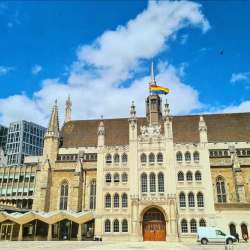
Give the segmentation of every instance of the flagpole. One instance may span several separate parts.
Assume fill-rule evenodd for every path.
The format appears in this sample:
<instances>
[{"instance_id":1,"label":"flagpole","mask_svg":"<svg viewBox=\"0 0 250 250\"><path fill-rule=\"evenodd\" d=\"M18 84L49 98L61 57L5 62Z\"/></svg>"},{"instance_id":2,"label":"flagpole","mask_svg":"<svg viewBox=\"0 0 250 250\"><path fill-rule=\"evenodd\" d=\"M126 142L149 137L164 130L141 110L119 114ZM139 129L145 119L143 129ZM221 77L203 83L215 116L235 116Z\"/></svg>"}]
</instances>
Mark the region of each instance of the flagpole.
<instances>
[{"instance_id":1,"label":"flagpole","mask_svg":"<svg viewBox=\"0 0 250 250\"><path fill-rule=\"evenodd\" d=\"M150 93L150 95L149 95L149 112L150 112L150 125L151 125L151 98L150 97L151 96L151 93ZM151 91L150 91L151 92Z\"/></svg>"}]
</instances>

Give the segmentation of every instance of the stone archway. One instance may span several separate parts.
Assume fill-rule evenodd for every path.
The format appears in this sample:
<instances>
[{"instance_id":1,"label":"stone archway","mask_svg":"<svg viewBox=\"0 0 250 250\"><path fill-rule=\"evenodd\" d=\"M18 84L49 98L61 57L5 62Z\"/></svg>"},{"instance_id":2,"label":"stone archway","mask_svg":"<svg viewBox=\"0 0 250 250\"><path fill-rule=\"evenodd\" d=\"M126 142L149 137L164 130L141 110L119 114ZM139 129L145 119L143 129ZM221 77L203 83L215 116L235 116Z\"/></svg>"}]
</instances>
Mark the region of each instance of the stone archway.
<instances>
[{"instance_id":1,"label":"stone archway","mask_svg":"<svg viewBox=\"0 0 250 250\"><path fill-rule=\"evenodd\" d=\"M145 241L165 241L166 239L166 214L160 209L156 207L150 207L148 208L143 210L141 214L142 227L143 239Z\"/></svg>"}]
</instances>

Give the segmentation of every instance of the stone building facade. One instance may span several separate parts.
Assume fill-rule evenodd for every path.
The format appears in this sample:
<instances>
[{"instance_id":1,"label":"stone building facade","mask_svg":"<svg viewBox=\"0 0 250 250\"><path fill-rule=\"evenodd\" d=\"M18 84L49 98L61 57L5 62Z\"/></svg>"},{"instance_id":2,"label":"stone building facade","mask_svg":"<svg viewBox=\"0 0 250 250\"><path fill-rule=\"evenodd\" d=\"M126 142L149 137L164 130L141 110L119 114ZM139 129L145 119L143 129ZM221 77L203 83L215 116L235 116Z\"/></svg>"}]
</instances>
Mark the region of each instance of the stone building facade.
<instances>
[{"instance_id":1,"label":"stone building facade","mask_svg":"<svg viewBox=\"0 0 250 250\"><path fill-rule=\"evenodd\" d=\"M48 127L44 137L43 161L36 168L32 210L24 215L0 213L1 232L7 230L5 225L11 225L14 234L11 239L48 240L72 240L93 239L93 235L98 235L105 241L134 241L153 240L176 241L195 241L197 237L197 228L201 226L216 226L228 234L249 234L250 214L250 192L249 188L250 176L250 113L177 116L171 116L169 106L167 102L162 113L162 101L160 97L149 95L146 100L146 117L140 119L136 115L136 106L132 103L129 118L71 121L71 102L69 97L66 103L66 113L64 123L60 131L57 104L53 108ZM156 84L152 65L151 80L150 84ZM1 201L7 198L1 196Z\"/></svg>"}]
</instances>

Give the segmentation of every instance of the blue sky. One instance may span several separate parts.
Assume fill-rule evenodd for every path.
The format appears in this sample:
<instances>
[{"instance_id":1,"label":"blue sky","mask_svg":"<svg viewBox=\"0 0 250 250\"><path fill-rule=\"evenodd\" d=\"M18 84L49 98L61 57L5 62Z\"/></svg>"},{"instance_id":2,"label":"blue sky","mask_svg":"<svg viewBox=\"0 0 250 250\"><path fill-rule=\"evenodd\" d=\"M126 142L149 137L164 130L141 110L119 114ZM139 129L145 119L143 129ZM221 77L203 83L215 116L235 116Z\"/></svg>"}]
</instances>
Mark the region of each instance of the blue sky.
<instances>
[{"instance_id":1,"label":"blue sky","mask_svg":"<svg viewBox=\"0 0 250 250\"><path fill-rule=\"evenodd\" d=\"M198 113L200 109L205 113L242 112L250 112L250 33L248 25L250 24L250 1L241 1L171 2L121 1L41 1L9 2L0 2L0 124L8 125L12 121L24 119L46 125L55 99L58 99L61 123L63 122L64 106L67 97L70 93L73 102L72 119L99 119L102 114L105 118L129 116L131 101L134 99L138 116L145 116L145 99L147 95L151 60L155 63L157 84L170 88L170 93L167 97L173 115Z\"/></svg>"}]
</instances>

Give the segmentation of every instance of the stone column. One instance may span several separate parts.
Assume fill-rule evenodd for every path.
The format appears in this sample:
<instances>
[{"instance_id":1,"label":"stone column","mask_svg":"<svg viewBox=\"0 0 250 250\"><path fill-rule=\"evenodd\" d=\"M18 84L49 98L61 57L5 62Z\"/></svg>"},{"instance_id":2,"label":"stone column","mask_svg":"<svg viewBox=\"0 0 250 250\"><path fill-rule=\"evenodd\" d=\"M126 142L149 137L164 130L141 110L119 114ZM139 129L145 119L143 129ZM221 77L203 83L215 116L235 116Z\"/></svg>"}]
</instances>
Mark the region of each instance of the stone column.
<instances>
[{"instance_id":1,"label":"stone column","mask_svg":"<svg viewBox=\"0 0 250 250\"><path fill-rule=\"evenodd\" d=\"M19 229L18 240L18 241L22 241L23 239L23 225L21 224Z\"/></svg>"},{"instance_id":2,"label":"stone column","mask_svg":"<svg viewBox=\"0 0 250 250\"><path fill-rule=\"evenodd\" d=\"M77 239L78 241L82 241L82 224L79 224L78 227L78 232Z\"/></svg>"},{"instance_id":3,"label":"stone column","mask_svg":"<svg viewBox=\"0 0 250 250\"><path fill-rule=\"evenodd\" d=\"M138 209L137 202L138 198L137 197L135 198L131 198L132 202L132 235L133 235L137 234L137 230L138 214Z\"/></svg>"},{"instance_id":4,"label":"stone column","mask_svg":"<svg viewBox=\"0 0 250 250\"><path fill-rule=\"evenodd\" d=\"M171 223L171 232L172 234L176 234L177 232L176 221L176 217L175 204L173 200L171 200L170 203L170 213L171 219L170 217Z\"/></svg>"},{"instance_id":5,"label":"stone column","mask_svg":"<svg viewBox=\"0 0 250 250\"><path fill-rule=\"evenodd\" d=\"M47 241L51 241L52 239L52 224L49 224L48 232Z\"/></svg>"}]
</instances>

